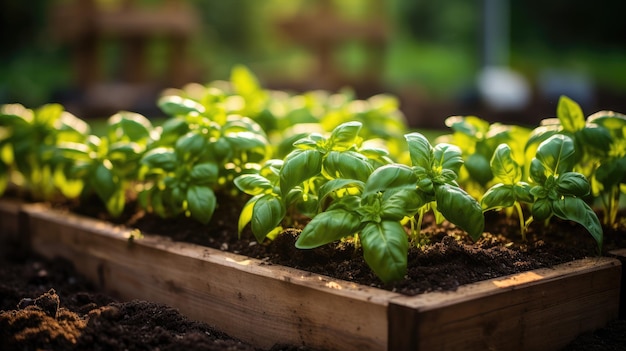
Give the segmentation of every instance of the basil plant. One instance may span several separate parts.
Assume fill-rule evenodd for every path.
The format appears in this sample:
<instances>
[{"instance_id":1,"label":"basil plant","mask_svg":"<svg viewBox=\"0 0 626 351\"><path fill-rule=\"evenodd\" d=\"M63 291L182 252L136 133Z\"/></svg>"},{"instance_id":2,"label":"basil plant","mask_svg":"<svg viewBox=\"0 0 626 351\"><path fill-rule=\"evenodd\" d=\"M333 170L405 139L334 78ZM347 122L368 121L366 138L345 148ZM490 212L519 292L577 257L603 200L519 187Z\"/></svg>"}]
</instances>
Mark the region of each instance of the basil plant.
<instances>
[{"instance_id":1,"label":"basil plant","mask_svg":"<svg viewBox=\"0 0 626 351\"><path fill-rule=\"evenodd\" d=\"M421 220L425 212L432 209L451 222L468 231L472 238L477 239L482 233L484 226L484 218L479 203L455 184L456 173L462 162L459 149L451 145L441 144L433 148L424 136L418 133L405 134L413 166L394 163L378 167L364 180L349 178L336 178L324 184L319 191L319 206L324 208L326 203L331 203L319 213L305 226L296 243L297 248L307 249L316 247L348 237L354 237L361 245L366 262L379 278L386 282L402 279L406 272L408 247L412 237L420 230ZM413 230L409 231L405 225L408 221L413 224ZM414 225L415 215L419 217L418 224Z\"/></svg>"}]
</instances>

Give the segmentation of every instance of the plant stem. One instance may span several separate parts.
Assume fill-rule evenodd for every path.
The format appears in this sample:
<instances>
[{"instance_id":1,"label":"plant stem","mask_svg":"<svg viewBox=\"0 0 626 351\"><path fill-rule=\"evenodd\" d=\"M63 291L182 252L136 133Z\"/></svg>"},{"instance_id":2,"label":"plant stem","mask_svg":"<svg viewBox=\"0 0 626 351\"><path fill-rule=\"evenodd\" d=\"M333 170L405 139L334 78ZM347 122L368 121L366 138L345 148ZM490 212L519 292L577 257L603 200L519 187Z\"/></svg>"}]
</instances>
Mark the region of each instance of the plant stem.
<instances>
[{"instance_id":1,"label":"plant stem","mask_svg":"<svg viewBox=\"0 0 626 351\"><path fill-rule=\"evenodd\" d=\"M532 215L525 221L524 226L524 233L528 230L528 228L530 225L534 220L533 216ZM525 234L524 235L523 238L525 241L526 239Z\"/></svg>"},{"instance_id":2,"label":"plant stem","mask_svg":"<svg viewBox=\"0 0 626 351\"><path fill-rule=\"evenodd\" d=\"M521 206L519 202L515 201L514 205L516 210L517 210L518 219L520 224L520 229L523 242L524 241L526 241L526 227L524 221L524 215Z\"/></svg>"},{"instance_id":3,"label":"plant stem","mask_svg":"<svg viewBox=\"0 0 626 351\"><path fill-rule=\"evenodd\" d=\"M609 202L607 210L607 213L605 213L605 225L610 226L614 226L616 222L617 215L619 206L619 200L621 192L620 191L619 186L613 186L609 195Z\"/></svg>"}]
</instances>

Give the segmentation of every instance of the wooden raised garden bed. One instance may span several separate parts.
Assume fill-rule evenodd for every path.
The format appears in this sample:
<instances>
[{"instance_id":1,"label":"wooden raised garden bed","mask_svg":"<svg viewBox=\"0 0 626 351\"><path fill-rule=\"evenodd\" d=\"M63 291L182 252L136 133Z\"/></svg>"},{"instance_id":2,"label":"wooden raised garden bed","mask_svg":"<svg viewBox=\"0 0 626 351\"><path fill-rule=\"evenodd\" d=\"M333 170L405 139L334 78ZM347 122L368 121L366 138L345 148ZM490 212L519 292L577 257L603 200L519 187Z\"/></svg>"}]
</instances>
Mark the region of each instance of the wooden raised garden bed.
<instances>
[{"instance_id":1,"label":"wooden raised garden bed","mask_svg":"<svg viewBox=\"0 0 626 351\"><path fill-rule=\"evenodd\" d=\"M26 235L33 250L47 257L63 257L73 262L78 270L105 291L124 299L142 299L169 304L190 317L216 326L225 332L261 347L269 347L277 342L300 344L331 350L421 350L444 349L482 350L491 349L558 350L581 333L602 327L618 316L621 269L620 260L604 257L586 258L547 269L540 269L463 286L453 292L426 293L412 297L322 276L295 269L269 264L264 261L148 234L142 239L131 238L134 232L104 222L63 212L38 204L20 206L1 199L0 204L0 226L3 236Z\"/></svg>"}]
</instances>

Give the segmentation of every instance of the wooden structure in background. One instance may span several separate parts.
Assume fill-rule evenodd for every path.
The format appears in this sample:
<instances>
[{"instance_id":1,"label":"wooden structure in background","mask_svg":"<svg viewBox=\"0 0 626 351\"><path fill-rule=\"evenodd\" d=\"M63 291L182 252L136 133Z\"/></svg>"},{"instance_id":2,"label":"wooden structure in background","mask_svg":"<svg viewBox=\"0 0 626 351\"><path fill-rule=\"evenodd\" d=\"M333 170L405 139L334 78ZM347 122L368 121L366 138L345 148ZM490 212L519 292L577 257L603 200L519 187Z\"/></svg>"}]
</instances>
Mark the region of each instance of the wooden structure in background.
<instances>
[{"instance_id":1,"label":"wooden structure in background","mask_svg":"<svg viewBox=\"0 0 626 351\"><path fill-rule=\"evenodd\" d=\"M278 28L281 33L297 45L301 45L307 48L315 58L316 67L307 80L307 89L316 88L335 90L344 86L361 87L371 90L381 90L386 48L390 33L389 27L386 22L384 7L384 1L376 0L368 2L372 9L368 19L358 20L352 20L342 17L335 8L332 0L322 0L317 2L314 11L304 12L282 20L278 22ZM352 42L356 42L362 45L366 53L367 61L362 70L353 76L347 75L336 60L336 55L342 46Z\"/></svg>"},{"instance_id":2,"label":"wooden structure in background","mask_svg":"<svg viewBox=\"0 0 626 351\"><path fill-rule=\"evenodd\" d=\"M138 6L134 0L120 0L112 6L104 6L96 0L75 0L57 5L51 9L50 27L53 38L70 47L75 75L75 83L84 95L83 100L86 109L107 110L131 109L136 100L165 86L179 86L189 81L191 77L190 62L186 56L187 47L192 36L198 29L199 21L194 11L182 0L165 0L156 8L145 8ZM167 41L168 55L164 77L159 77L157 81L148 74L149 63L148 50L150 42L157 38L162 38ZM103 70L103 56L101 50L104 41L114 41L120 46L121 56L114 76L107 76Z\"/></svg>"}]
</instances>

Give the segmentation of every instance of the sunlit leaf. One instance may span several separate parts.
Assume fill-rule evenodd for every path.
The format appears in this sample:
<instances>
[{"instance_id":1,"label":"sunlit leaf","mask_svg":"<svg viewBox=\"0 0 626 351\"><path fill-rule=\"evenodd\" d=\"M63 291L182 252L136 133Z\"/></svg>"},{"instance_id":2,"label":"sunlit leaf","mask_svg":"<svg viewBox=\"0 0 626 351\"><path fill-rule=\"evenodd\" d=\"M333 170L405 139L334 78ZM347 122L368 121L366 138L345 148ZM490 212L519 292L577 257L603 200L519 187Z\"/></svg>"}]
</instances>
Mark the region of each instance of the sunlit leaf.
<instances>
[{"instance_id":1,"label":"sunlit leaf","mask_svg":"<svg viewBox=\"0 0 626 351\"><path fill-rule=\"evenodd\" d=\"M432 148L427 138L419 133L415 132L404 135L408 145L411 161L413 166L418 166L428 170L431 166L432 158Z\"/></svg>"},{"instance_id":2,"label":"sunlit leaf","mask_svg":"<svg viewBox=\"0 0 626 351\"><path fill-rule=\"evenodd\" d=\"M585 117L581 108L576 102L564 95L560 97L557 107L557 117L566 132L570 132L572 133L582 129L585 127Z\"/></svg>"},{"instance_id":3,"label":"sunlit leaf","mask_svg":"<svg viewBox=\"0 0 626 351\"><path fill-rule=\"evenodd\" d=\"M253 213L251 221L251 228L255 237L258 242L263 242L266 236L278 226L279 226L286 214L286 210L280 198L270 194L266 194L259 197L254 204L253 209Z\"/></svg>"},{"instance_id":4,"label":"sunlit leaf","mask_svg":"<svg viewBox=\"0 0 626 351\"><path fill-rule=\"evenodd\" d=\"M514 184L520 181L522 177L522 171L520 166L515 161L512 156L511 148L506 144L500 144L496 149L492 158L490 164L494 177L505 184Z\"/></svg>"},{"instance_id":5,"label":"sunlit leaf","mask_svg":"<svg viewBox=\"0 0 626 351\"><path fill-rule=\"evenodd\" d=\"M246 174L238 176L234 179L234 183L237 188L246 193L253 196L258 195L273 187L270 181L266 178L260 175L256 174Z\"/></svg>"},{"instance_id":6,"label":"sunlit leaf","mask_svg":"<svg viewBox=\"0 0 626 351\"><path fill-rule=\"evenodd\" d=\"M292 189L306 180L321 173L322 161L322 154L316 150L304 150L296 149L287 156L281 169L280 174L280 186L283 197Z\"/></svg>"}]
</instances>

